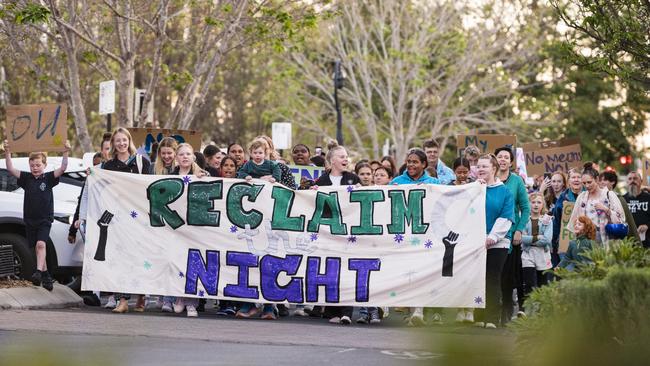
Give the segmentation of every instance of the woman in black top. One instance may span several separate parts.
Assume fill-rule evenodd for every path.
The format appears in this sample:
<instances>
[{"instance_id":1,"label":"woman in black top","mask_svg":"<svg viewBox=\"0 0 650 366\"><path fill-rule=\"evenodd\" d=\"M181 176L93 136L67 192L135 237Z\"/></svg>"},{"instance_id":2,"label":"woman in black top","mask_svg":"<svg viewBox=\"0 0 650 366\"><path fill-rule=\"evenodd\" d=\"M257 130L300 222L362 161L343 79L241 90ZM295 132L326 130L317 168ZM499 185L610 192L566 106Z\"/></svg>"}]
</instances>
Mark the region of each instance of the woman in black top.
<instances>
[{"instance_id":1,"label":"woman in black top","mask_svg":"<svg viewBox=\"0 0 650 366\"><path fill-rule=\"evenodd\" d=\"M151 174L151 165L149 161L136 153L136 149L132 141L131 135L127 129L120 127L115 130L111 137L111 148L109 154L110 159L101 165L101 169L138 174ZM130 298L130 294L115 294L115 300L119 300L119 303L113 312L118 313L124 313L128 312L128 301ZM134 311L139 312L143 312L145 308L145 300L144 295L138 295L138 299L135 306Z\"/></svg>"},{"instance_id":2,"label":"woman in black top","mask_svg":"<svg viewBox=\"0 0 650 366\"><path fill-rule=\"evenodd\" d=\"M330 186L353 185L362 184L357 175L346 170L349 164L348 154L345 148L334 142L328 145L328 152L326 156L326 162L329 170L322 175L310 189L318 189L319 186ZM351 323L353 307L349 306L326 306L323 316L328 317L330 323L347 325ZM321 306L315 306L310 314L313 316L319 316L321 311Z\"/></svg>"}]
</instances>

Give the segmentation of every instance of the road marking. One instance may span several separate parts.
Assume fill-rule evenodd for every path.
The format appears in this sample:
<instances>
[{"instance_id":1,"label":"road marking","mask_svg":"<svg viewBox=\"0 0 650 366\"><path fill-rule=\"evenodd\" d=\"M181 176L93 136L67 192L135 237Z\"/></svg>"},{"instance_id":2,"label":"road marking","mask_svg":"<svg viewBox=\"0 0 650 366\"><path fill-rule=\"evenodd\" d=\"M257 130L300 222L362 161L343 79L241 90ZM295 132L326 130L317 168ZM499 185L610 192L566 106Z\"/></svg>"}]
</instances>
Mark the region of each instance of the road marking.
<instances>
[{"instance_id":1,"label":"road marking","mask_svg":"<svg viewBox=\"0 0 650 366\"><path fill-rule=\"evenodd\" d=\"M356 350L356 348L348 348L350 349L346 349L336 352L339 353L343 353Z\"/></svg>"},{"instance_id":2,"label":"road marking","mask_svg":"<svg viewBox=\"0 0 650 366\"><path fill-rule=\"evenodd\" d=\"M436 354L431 352L423 351L396 351L384 350L380 352L383 354L394 357L395 359L406 360L421 360L438 358L444 356L441 354Z\"/></svg>"}]
</instances>

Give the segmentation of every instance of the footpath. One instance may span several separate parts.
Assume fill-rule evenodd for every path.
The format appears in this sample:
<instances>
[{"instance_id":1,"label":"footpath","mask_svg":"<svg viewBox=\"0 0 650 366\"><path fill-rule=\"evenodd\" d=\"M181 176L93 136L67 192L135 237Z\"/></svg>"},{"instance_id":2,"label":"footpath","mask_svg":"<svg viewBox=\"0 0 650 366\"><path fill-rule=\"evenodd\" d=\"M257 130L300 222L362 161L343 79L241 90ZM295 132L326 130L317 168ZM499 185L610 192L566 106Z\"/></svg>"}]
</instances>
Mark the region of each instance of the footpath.
<instances>
[{"instance_id":1,"label":"footpath","mask_svg":"<svg viewBox=\"0 0 650 366\"><path fill-rule=\"evenodd\" d=\"M0 288L0 310L16 310L39 309L58 309L72 307L80 307L83 303L82 298L76 294L73 290L61 284L55 283L51 292L41 287L32 286L5 288Z\"/></svg>"}]
</instances>

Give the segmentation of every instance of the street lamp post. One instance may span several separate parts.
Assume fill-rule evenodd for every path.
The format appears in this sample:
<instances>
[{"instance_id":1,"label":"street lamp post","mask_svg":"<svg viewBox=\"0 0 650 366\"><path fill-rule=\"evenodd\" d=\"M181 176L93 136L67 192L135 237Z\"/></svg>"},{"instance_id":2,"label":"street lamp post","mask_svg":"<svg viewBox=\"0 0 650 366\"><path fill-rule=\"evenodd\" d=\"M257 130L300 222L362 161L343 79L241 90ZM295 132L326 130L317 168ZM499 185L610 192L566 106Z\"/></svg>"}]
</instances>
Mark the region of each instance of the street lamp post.
<instances>
[{"instance_id":1,"label":"street lamp post","mask_svg":"<svg viewBox=\"0 0 650 366\"><path fill-rule=\"evenodd\" d=\"M337 125L336 138L339 145L343 145L342 120L342 116L338 94L338 89L341 89L343 86L344 77L341 71L341 60L334 61L334 73L333 77L334 85L334 93L335 107L337 115Z\"/></svg>"}]
</instances>

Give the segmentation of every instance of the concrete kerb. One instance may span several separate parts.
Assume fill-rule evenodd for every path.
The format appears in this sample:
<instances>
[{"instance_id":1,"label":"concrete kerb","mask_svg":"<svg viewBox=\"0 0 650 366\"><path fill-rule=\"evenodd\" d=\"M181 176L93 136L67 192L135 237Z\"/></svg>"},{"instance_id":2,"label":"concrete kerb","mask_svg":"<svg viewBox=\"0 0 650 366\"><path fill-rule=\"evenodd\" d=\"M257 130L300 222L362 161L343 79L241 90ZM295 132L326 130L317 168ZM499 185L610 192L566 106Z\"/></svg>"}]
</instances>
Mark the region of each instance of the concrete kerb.
<instances>
[{"instance_id":1,"label":"concrete kerb","mask_svg":"<svg viewBox=\"0 0 650 366\"><path fill-rule=\"evenodd\" d=\"M52 292L48 291L41 287L32 286L26 287L20 287L5 289L0 289L0 309L51 309L71 307L77 307L83 305L83 300L76 293L66 286L55 283L54 288Z\"/></svg>"}]
</instances>

